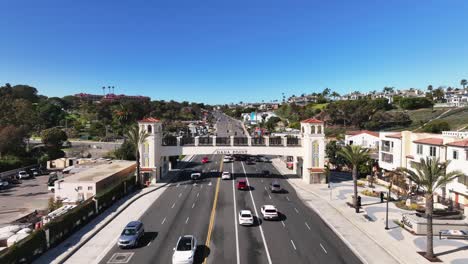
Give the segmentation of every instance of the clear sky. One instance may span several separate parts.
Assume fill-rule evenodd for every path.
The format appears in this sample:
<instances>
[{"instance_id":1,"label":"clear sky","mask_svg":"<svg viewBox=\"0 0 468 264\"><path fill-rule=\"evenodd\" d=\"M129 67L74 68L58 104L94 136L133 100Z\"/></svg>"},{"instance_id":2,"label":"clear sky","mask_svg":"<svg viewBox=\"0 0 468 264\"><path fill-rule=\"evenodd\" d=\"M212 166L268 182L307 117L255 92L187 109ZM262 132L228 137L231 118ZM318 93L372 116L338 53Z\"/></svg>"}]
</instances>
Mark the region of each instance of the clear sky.
<instances>
[{"instance_id":1,"label":"clear sky","mask_svg":"<svg viewBox=\"0 0 468 264\"><path fill-rule=\"evenodd\" d=\"M339 92L380 90L385 86L424 88L429 84L457 86L462 78L468 78L468 0L419 0L317 1L271 0L267 1L215 0L120 1L114 0L40 0L0 0L0 83L27 84L34 86L47 96L62 96L82 92L101 94L103 85L114 85L116 93L148 95L154 99L195 101L209 103L223 103L280 99L283 92L287 95L316 92L328 87Z\"/></svg>"}]
</instances>

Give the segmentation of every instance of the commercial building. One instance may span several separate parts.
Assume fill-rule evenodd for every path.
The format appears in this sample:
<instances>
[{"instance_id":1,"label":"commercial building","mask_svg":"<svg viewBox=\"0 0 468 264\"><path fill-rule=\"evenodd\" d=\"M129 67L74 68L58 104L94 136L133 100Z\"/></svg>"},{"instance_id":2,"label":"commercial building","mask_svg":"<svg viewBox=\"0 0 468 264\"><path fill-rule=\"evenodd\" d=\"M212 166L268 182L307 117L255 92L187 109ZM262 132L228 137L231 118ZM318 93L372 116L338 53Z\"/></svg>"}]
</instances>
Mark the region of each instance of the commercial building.
<instances>
[{"instance_id":1,"label":"commercial building","mask_svg":"<svg viewBox=\"0 0 468 264\"><path fill-rule=\"evenodd\" d=\"M447 172L458 170L468 175L468 139L463 139L463 133L459 133L448 131L441 134L419 133L414 133L410 131L403 131L398 133L390 132L381 132L379 136L380 140L379 153L379 167L385 171L393 171L400 167L412 169L419 163L421 158L425 159L428 157L435 157L439 158L441 162L449 161ZM456 206L465 207L465 212L468 211L468 177L465 176L457 179L448 184L445 188L447 197L453 200ZM442 191L440 191L438 196L442 196Z\"/></svg>"},{"instance_id":2,"label":"commercial building","mask_svg":"<svg viewBox=\"0 0 468 264\"><path fill-rule=\"evenodd\" d=\"M75 202L88 199L114 186L134 174L136 167L135 161L112 160L110 161L101 161L94 163L86 163L85 167L80 168L80 171L76 173L55 182L55 198L61 200L65 200L68 202Z\"/></svg>"}]
</instances>

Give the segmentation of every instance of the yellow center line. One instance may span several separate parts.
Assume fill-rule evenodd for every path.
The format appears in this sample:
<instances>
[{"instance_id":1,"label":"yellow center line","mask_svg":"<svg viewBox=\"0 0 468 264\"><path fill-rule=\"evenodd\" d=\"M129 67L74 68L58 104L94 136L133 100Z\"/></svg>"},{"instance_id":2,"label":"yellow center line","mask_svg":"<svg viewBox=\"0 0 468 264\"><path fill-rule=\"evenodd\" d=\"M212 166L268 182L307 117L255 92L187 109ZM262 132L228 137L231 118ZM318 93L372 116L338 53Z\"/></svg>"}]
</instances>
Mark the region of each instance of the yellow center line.
<instances>
[{"instance_id":1,"label":"yellow center line","mask_svg":"<svg viewBox=\"0 0 468 264\"><path fill-rule=\"evenodd\" d=\"M205 244L206 248L205 246L204 258L205 258L203 263L207 264L207 248L209 248L210 240L211 240L211 236L214 225L216 209L219 191L220 179L220 177L218 177L216 187L213 205L211 213L210 219L207 236ZM219 171L222 172L223 168L223 162L221 162Z\"/></svg>"}]
</instances>

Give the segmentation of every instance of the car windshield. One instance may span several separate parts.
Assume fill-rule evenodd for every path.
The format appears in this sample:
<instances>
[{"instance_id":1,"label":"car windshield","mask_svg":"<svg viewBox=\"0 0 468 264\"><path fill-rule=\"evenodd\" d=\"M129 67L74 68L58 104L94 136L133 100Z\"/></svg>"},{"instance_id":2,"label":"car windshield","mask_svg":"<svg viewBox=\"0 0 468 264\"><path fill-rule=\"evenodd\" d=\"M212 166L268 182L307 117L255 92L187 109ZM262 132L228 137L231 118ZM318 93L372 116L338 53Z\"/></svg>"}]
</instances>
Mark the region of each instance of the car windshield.
<instances>
[{"instance_id":1,"label":"car windshield","mask_svg":"<svg viewBox=\"0 0 468 264\"><path fill-rule=\"evenodd\" d=\"M241 217L248 218L252 217L251 216L250 214L246 213L245 213L241 215Z\"/></svg>"},{"instance_id":2,"label":"car windshield","mask_svg":"<svg viewBox=\"0 0 468 264\"><path fill-rule=\"evenodd\" d=\"M177 251L187 251L191 250L191 238L187 238L183 237L179 242L177 247Z\"/></svg>"},{"instance_id":3,"label":"car windshield","mask_svg":"<svg viewBox=\"0 0 468 264\"><path fill-rule=\"evenodd\" d=\"M278 184L273 184L273 187L278 188L281 186Z\"/></svg>"},{"instance_id":4,"label":"car windshield","mask_svg":"<svg viewBox=\"0 0 468 264\"><path fill-rule=\"evenodd\" d=\"M130 229L126 228L128 229L124 229L122 233L122 235L131 236L136 234L136 230L134 229Z\"/></svg>"},{"instance_id":5,"label":"car windshield","mask_svg":"<svg viewBox=\"0 0 468 264\"><path fill-rule=\"evenodd\" d=\"M268 213L276 213L276 210L272 209L266 209L265 212Z\"/></svg>"}]
</instances>

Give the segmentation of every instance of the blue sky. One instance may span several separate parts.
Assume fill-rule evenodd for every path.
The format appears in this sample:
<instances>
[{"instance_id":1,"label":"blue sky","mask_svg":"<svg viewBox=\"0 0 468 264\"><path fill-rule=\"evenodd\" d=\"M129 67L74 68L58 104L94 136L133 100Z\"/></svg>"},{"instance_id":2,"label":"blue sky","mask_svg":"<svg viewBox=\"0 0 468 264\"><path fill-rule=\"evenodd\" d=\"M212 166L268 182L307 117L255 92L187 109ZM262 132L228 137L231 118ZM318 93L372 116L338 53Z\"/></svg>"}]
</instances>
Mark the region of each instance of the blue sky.
<instances>
[{"instance_id":1,"label":"blue sky","mask_svg":"<svg viewBox=\"0 0 468 264\"><path fill-rule=\"evenodd\" d=\"M461 78L468 78L468 0L440 0L410 1L406 0L330 1L252 1L192 1L175 0L169 1L107 1L71 0L49 1L0 0L0 83L27 84L34 86L47 96L62 96L81 92L100 93L102 85L114 85L116 93L148 95L155 99L220 103L281 99L281 92L287 95L316 92L328 87L339 92L380 90L385 86L424 88L429 84L457 86Z\"/></svg>"}]
</instances>

